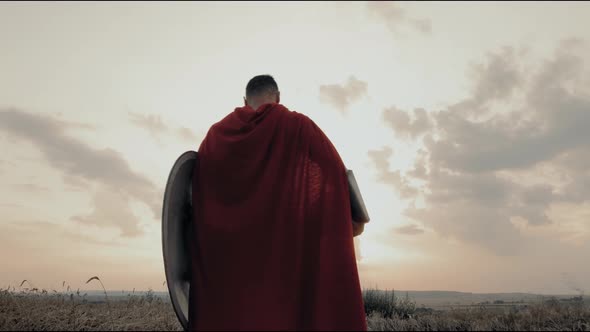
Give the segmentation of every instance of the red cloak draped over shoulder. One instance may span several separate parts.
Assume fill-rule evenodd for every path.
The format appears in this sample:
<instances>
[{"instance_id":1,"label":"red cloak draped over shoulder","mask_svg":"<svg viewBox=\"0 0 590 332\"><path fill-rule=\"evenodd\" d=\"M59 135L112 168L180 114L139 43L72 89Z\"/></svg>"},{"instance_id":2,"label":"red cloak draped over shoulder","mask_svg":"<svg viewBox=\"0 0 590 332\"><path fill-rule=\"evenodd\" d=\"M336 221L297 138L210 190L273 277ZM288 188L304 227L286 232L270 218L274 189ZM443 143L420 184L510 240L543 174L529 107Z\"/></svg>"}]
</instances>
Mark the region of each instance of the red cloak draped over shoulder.
<instances>
[{"instance_id":1,"label":"red cloak draped over shoulder","mask_svg":"<svg viewBox=\"0 0 590 332\"><path fill-rule=\"evenodd\" d=\"M237 108L222 120L212 126L199 149L199 160L193 178L193 201L195 226L189 311L189 326L191 330L363 330L367 328L353 242L349 196L345 167L334 146L314 122L303 114L291 111L279 103L264 104L255 111L249 107Z\"/></svg>"}]
</instances>

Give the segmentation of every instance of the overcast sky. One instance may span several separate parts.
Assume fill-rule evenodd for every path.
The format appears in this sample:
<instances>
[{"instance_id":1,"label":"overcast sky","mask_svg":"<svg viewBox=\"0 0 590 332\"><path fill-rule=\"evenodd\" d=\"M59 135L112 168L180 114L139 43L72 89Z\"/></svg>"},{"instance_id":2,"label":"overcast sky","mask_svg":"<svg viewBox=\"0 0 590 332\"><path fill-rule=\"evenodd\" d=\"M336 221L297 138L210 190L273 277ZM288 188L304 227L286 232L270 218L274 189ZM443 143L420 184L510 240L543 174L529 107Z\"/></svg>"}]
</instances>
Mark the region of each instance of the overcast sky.
<instances>
[{"instance_id":1,"label":"overcast sky","mask_svg":"<svg viewBox=\"0 0 590 332\"><path fill-rule=\"evenodd\" d=\"M17 286L26 278L39 288L60 289L64 280L75 288L97 288L83 282L97 274L108 289L165 289L161 245L161 202L167 174L176 158L185 150L196 150L209 127L242 103L246 81L258 74L272 74L278 82L283 104L312 118L330 138L359 183L372 220L356 243L362 286L411 290L450 290L476 292L590 293L590 24L590 3L579 2L391 3L301 3L5 3L0 3L0 267L0 287Z\"/></svg>"}]
</instances>

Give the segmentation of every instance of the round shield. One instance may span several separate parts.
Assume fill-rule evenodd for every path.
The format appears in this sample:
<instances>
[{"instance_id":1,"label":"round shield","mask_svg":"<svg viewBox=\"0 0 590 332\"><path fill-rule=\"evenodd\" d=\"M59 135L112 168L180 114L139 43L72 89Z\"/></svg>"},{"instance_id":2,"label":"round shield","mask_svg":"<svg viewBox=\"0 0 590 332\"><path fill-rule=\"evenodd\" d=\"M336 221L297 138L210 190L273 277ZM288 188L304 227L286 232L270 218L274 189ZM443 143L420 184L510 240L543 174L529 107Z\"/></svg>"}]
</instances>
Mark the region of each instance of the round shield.
<instances>
[{"instance_id":1,"label":"round shield","mask_svg":"<svg viewBox=\"0 0 590 332\"><path fill-rule=\"evenodd\" d=\"M169 175L164 196L162 222L162 240L164 264L167 284L172 304L178 318L184 329L188 331L188 315L190 282L191 278L190 271L191 264L189 247L191 222L192 196L191 188L193 171L197 161L197 151L187 151L180 156L174 164Z\"/></svg>"}]
</instances>

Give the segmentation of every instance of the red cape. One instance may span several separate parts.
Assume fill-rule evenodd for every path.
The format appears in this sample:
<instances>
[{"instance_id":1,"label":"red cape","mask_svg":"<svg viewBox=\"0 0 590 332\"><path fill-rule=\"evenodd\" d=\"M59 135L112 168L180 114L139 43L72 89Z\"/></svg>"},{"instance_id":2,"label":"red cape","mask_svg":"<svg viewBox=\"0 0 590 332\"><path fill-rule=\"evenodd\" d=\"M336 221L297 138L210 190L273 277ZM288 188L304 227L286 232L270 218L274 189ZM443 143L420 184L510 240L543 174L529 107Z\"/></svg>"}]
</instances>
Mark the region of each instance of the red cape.
<instances>
[{"instance_id":1,"label":"red cape","mask_svg":"<svg viewBox=\"0 0 590 332\"><path fill-rule=\"evenodd\" d=\"M189 306L189 324L191 330L366 330L367 326L354 251L349 196L345 167L334 146L312 120L300 113L290 111L281 104L264 104L256 111L249 107L238 108L212 127L199 148L199 160L193 178L193 199L196 242L192 257L193 270Z\"/></svg>"}]
</instances>

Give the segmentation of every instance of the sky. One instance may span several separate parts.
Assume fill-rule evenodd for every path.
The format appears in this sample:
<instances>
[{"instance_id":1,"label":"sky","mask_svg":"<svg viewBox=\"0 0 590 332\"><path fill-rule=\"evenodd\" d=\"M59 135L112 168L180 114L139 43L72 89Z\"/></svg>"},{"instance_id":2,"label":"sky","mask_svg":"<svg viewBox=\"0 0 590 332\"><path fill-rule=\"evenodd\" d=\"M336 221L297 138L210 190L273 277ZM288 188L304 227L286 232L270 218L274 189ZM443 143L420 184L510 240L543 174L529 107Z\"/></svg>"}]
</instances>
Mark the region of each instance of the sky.
<instances>
[{"instance_id":1,"label":"sky","mask_svg":"<svg viewBox=\"0 0 590 332\"><path fill-rule=\"evenodd\" d=\"M165 291L161 241L161 206L168 173L177 157L186 150L197 150L209 127L242 104L246 82L257 74L273 74L280 88L282 104L316 121L337 148L347 168L353 169L372 221L355 241L360 278L363 288L481 292L528 292L544 294L590 294L590 44L590 3L580 2L285 2L166 2L77 3L73 2L1 2L0 11L0 287L18 286L24 278L39 288L62 290L64 281L73 288L97 289L84 281L97 274L109 290L151 289Z\"/></svg>"}]
</instances>

